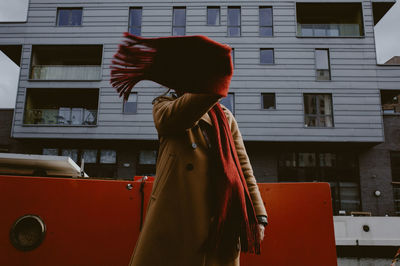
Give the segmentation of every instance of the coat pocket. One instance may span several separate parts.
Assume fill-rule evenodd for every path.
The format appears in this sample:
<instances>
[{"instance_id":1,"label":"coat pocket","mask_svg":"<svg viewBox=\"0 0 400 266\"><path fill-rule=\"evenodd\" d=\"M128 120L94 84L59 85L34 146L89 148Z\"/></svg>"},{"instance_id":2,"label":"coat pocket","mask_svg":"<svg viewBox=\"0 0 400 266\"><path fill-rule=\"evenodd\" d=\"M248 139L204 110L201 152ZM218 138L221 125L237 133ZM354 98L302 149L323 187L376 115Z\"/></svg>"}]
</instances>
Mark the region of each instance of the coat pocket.
<instances>
[{"instance_id":1,"label":"coat pocket","mask_svg":"<svg viewBox=\"0 0 400 266\"><path fill-rule=\"evenodd\" d=\"M162 190L166 183L168 179L175 164L176 159L176 155L174 154L169 154L168 158L167 158L165 164L164 162L158 170L162 172L160 173L156 173L156 179L154 183L152 193L152 197L155 199Z\"/></svg>"}]
</instances>

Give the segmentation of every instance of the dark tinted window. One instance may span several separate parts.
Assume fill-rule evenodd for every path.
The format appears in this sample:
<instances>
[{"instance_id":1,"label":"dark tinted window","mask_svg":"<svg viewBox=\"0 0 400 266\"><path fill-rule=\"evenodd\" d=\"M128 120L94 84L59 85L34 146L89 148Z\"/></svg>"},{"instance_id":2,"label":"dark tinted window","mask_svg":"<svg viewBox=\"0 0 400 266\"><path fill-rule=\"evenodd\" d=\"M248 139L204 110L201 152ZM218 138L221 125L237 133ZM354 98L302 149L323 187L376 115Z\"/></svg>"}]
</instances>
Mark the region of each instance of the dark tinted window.
<instances>
[{"instance_id":1,"label":"dark tinted window","mask_svg":"<svg viewBox=\"0 0 400 266\"><path fill-rule=\"evenodd\" d=\"M260 7L259 12L259 20L260 32L260 36L272 36L273 34L273 24L272 7Z\"/></svg>"},{"instance_id":2,"label":"dark tinted window","mask_svg":"<svg viewBox=\"0 0 400 266\"><path fill-rule=\"evenodd\" d=\"M174 7L173 12L173 24L172 35L175 36L181 36L185 35L186 19L186 8L184 7Z\"/></svg>"},{"instance_id":3,"label":"dark tinted window","mask_svg":"<svg viewBox=\"0 0 400 266\"><path fill-rule=\"evenodd\" d=\"M228 36L240 36L241 34L241 11L240 7L228 7Z\"/></svg>"},{"instance_id":4,"label":"dark tinted window","mask_svg":"<svg viewBox=\"0 0 400 266\"><path fill-rule=\"evenodd\" d=\"M220 7L207 7L207 25L220 25Z\"/></svg>"},{"instance_id":5,"label":"dark tinted window","mask_svg":"<svg viewBox=\"0 0 400 266\"><path fill-rule=\"evenodd\" d=\"M390 153L391 163L392 177L392 181L396 182L400 182L400 152L391 151L393 152Z\"/></svg>"},{"instance_id":6,"label":"dark tinted window","mask_svg":"<svg viewBox=\"0 0 400 266\"><path fill-rule=\"evenodd\" d=\"M274 109L276 108L275 103L275 93L263 93L262 96L262 108L265 109Z\"/></svg>"},{"instance_id":7,"label":"dark tinted window","mask_svg":"<svg viewBox=\"0 0 400 266\"><path fill-rule=\"evenodd\" d=\"M332 97L331 94L304 94L304 100L305 122L305 127L333 127Z\"/></svg>"},{"instance_id":8,"label":"dark tinted window","mask_svg":"<svg viewBox=\"0 0 400 266\"><path fill-rule=\"evenodd\" d=\"M57 25L60 26L80 26L82 23L82 8L59 8L58 10L58 14Z\"/></svg>"},{"instance_id":9,"label":"dark tinted window","mask_svg":"<svg viewBox=\"0 0 400 266\"><path fill-rule=\"evenodd\" d=\"M263 64L274 64L274 50L272 49L267 49L264 48L260 49L260 63Z\"/></svg>"},{"instance_id":10,"label":"dark tinted window","mask_svg":"<svg viewBox=\"0 0 400 266\"><path fill-rule=\"evenodd\" d=\"M132 34L139 36L141 35L142 14L142 8L138 7L136 7L130 9L129 26L129 32Z\"/></svg>"}]
</instances>

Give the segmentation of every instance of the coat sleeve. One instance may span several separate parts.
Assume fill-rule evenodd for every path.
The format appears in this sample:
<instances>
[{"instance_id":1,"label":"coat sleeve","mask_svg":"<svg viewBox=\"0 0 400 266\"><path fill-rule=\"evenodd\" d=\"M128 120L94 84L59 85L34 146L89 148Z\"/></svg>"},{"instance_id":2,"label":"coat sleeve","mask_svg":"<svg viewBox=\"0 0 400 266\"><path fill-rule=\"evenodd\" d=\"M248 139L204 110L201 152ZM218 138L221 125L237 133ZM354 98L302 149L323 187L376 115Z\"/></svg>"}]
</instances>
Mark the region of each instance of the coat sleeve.
<instances>
[{"instance_id":1,"label":"coat sleeve","mask_svg":"<svg viewBox=\"0 0 400 266\"><path fill-rule=\"evenodd\" d=\"M176 99L169 97L160 97L155 100L153 108L153 115L155 126L159 134L161 135L177 133L193 127L200 119L207 112L218 102L220 96L211 94L198 94L186 93Z\"/></svg>"},{"instance_id":2,"label":"coat sleeve","mask_svg":"<svg viewBox=\"0 0 400 266\"><path fill-rule=\"evenodd\" d=\"M248 188L255 210L257 217L262 215L267 216L267 214L257 183L253 173L253 170L245 148L243 140L236 121L232 114L228 110L229 114L230 120L230 124L232 135L234 140L235 146L238 156L242 169Z\"/></svg>"}]
</instances>

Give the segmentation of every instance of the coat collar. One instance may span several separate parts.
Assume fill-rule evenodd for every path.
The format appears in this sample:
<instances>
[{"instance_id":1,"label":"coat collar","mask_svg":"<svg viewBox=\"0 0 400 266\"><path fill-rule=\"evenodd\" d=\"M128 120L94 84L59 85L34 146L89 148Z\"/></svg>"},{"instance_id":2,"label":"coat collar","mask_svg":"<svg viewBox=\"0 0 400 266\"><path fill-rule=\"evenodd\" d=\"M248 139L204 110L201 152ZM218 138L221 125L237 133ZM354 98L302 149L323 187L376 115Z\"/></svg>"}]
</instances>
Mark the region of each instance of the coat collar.
<instances>
[{"instance_id":1,"label":"coat collar","mask_svg":"<svg viewBox=\"0 0 400 266\"><path fill-rule=\"evenodd\" d=\"M210 125L213 126L210 116L208 114L208 112L206 113L199 119L204 121L206 122ZM225 115L227 115L227 111L226 113L227 108L223 105L221 103L221 106L223 110L225 113Z\"/></svg>"},{"instance_id":2,"label":"coat collar","mask_svg":"<svg viewBox=\"0 0 400 266\"><path fill-rule=\"evenodd\" d=\"M208 113L206 113L199 119L205 121L207 123L211 126L212 126L212 122L210 116L209 117Z\"/></svg>"}]
</instances>

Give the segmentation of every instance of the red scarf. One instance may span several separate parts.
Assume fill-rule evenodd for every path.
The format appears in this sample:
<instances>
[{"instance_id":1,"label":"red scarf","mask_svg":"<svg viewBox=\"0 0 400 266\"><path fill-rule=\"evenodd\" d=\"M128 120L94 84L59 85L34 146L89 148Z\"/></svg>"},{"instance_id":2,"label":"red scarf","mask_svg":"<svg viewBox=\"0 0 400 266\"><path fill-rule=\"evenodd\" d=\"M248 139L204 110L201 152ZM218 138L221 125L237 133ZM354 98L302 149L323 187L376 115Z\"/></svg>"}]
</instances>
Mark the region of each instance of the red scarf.
<instances>
[{"instance_id":1,"label":"red scarf","mask_svg":"<svg viewBox=\"0 0 400 266\"><path fill-rule=\"evenodd\" d=\"M260 244L257 225L258 224L255 212L236 150L235 145L226 116L218 102L208 113L214 126L216 138L217 155L221 163L221 176L217 180L217 187L216 191L217 197L217 201L216 218L211 227L209 238L206 245L218 254L222 256L226 250L232 249L232 245L236 244L240 236L241 251L260 254Z\"/></svg>"}]
</instances>

